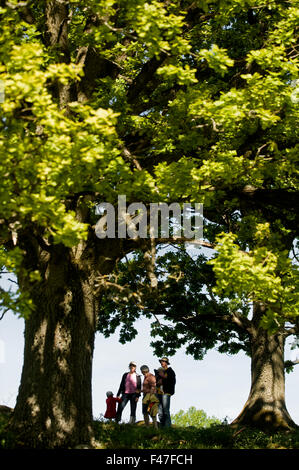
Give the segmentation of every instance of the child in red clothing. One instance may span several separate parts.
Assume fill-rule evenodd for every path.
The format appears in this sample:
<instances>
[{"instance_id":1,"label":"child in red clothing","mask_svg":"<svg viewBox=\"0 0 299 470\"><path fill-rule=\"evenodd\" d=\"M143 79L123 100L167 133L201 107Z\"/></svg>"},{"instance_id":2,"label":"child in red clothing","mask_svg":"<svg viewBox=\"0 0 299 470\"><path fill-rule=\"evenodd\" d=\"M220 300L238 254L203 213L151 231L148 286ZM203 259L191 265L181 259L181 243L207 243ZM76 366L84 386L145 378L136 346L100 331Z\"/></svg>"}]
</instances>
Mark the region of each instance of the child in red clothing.
<instances>
[{"instance_id":1,"label":"child in red clothing","mask_svg":"<svg viewBox=\"0 0 299 470\"><path fill-rule=\"evenodd\" d=\"M121 398L115 397L113 396L113 392L109 391L106 394L107 397L106 402L107 408L104 417L111 420L112 418L113 420L116 416L116 403L120 403L122 400Z\"/></svg>"}]
</instances>

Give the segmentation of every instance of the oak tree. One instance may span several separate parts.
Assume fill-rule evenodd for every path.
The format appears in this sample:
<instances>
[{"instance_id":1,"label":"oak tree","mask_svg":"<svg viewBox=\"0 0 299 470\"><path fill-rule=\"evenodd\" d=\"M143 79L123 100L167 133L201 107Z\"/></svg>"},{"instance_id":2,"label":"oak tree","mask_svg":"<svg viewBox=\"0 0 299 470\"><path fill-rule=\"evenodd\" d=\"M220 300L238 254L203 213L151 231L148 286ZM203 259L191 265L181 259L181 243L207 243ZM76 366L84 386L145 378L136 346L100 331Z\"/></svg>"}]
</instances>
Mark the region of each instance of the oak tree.
<instances>
[{"instance_id":1,"label":"oak tree","mask_svg":"<svg viewBox=\"0 0 299 470\"><path fill-rule=\"evenodd\" d=\"M116 268L105 280L107 292L100 309L98 328L107 338L119 328L119 340L124 343L133 339L138 332L135 326L136 318L143 317L151 320L152 347L158 357L175 354L182 347L197 360L204 360L206 353L211 349L216 349L221 353L233 355L242 351L251 358L251 386L248 398L239 416L233 421L233 425L247 425L265 430L290 429L296 426L288 412L285 400L285 370L291 371L297 361L284 361L284 349L287 338L292 338L294 347L298 346L299 332L296 306L298 293L290 288L289 279L281 282L281 276L264 263L264 258L259 262L253 253L241 251L236 243L230 251L228 242L211 253L194 247L186 249L183 245L166 245L157 249L154 273L157 280L156 286L152 288L148 272L147 263L142 252L121 261ZM290 310L288 315L281 310L289 305L284 296L289 298ZM272 296L279 287L279 297L273 301ZM219 289L220 281L227 286L224 294L223 287ZM218 262L216 273L212 266ZM223 269L222 278L217 271ZM295 265L293 273L297 270Z\"/></svg>"},{"instance_id":2,"label":"oak tree","mask_svg":"<svg viewBox=\"0 0 299 470\"><path fill-rule=\"evenodd\" d=\"M12 425L27 446L65 447L92 440L92 408L91 385L93 344L98 312L104 295L101 283L123 256L136 248L146 250L150 274L154 252L148 240L98 239L94 229L97 219L94 208L101 201L116 203L119 194L125 194L128 202L203 202L207 220L225 225L226 236L219 241L224 248L214 266L219 288L229 296L230 265L226 255L232 252L246 271L251 262L260 267L236 290L236 271L230 287L237 297L248 294L257 274L260 281L265 268L279 280L273 286L266 275L265 290L260 285L255 300L259 319L269 326L293 314L291 304L297 272L287 259L298 227L296 166L297 120L297 10L291 2L268 0L192 1L92 0L1 1L0 78L6 93L1 103L0 170L1 177L0 210L1 265L18 276L18 292L1 292L2 306L19 312L26 317L24 361L20 387ZM252 255L240 255L239 244L244 251L251 250ZM269 293L270 308L264 301Z\"/></svg>"}]
</instances>

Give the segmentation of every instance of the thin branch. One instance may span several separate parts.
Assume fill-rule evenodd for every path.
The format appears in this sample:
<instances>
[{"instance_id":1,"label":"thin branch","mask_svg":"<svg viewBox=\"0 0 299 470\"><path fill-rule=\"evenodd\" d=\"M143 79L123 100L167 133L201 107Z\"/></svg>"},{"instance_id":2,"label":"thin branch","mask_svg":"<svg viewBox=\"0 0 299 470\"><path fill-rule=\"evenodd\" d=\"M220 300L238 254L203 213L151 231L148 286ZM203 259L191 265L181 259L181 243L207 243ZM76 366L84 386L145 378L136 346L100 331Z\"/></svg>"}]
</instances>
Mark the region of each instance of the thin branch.
<instances>
[{"instance_id":1,"label":"thin branch","mask_svg":"<svg viewBox=\"0 0 299 470\"><path fill-rule=\"evenodd\" d=\"M269 142L266 143L262 145L262 146L258 148L256 155L256 157L261 156L260 153L263 149L264 148L268 146Z\"/></svg>"},{"instance_id":2,"label":"thin branch","mask_svg":"<svg viewBox=\"0 0 299 470\"><path fill-rule=\"evenodd\" d=\"M113 282L109 280L111 276L109 274L107 275L100 275L98 278L96 284L95 282L95 287L98 289L104 288L105 289L117 289L121 294L122 296L126 295L127 299L133 299L136 301L136 305L142 310L146 309L145 308L145 307L142 303L142 293L140 294L132 291L130 287L126 285L125 286L121 285L116 282ZM119 299L118 297L114 297L114 300L118 301ZM116 276L116 280L117 282L117 278Z\"/></svg>"},{"instance_id":3,"label":"thin branch","mask_svg":"<svg viewBox=\"0 0 299 470\"><path fill-rule=\"evenodd\" d=\"M125 146L123 149L123 154L126 159L133 163L136 168L138 171L142 171L142 168L136 157L133 155L131 153Z\"/></svg>"},{"instance_id":4,"label":"thin branch","mask_svg":"<svg viewBox=\"0 0 299 470\"><path fill-rule=\"evenodd\" d=\"M215 249L216 245L212 243L203 241L204 240L189 239L186 237L177 237L165 238L161 237L155 239L157 244L161 244L168 243L172 244L173 243L188 243L197 245L216 250Z\"/></svg>"},{"instance_id":5,"label":"thin branch","mask_svg":"<svg viewBox=\"0 0 299 470\"><path fill-rule=\"evenodd\" d=\"M29 3L31 3L30 1L24 2L18 2L17 4L13 4L8 1L6 1L6 5L10 8L14 10L20 8L27 7Z\"/></svg>"},{"instance_id":6,"label":"thin branch","mask_svg":"<svg viewBox=\"0 0 299 470\"><path fill-rule=\"evenodd\" d=\"M161 237L156 237L155 240L156 245L159 244L174 244L187 243L205 247L211 249L215 250L216 246L217 245L209 242L207 242L202 240L190 239L186 237L169 237L165 238ZM149 239L145 238L142 238L136 237L138 238L129 238L127 239L138 246L145 241ZM97 225L93 225L90 227L94 230L96 226Z\"/></svg>"},{"instance_id":7,"label":"thin branch","mask_svg":"<svg viewBox=\"0 0 299 470\"><path fill-rule=\"evenodd\" d=\"M156 320L160 327L170 329L171 327L169 325L161 323L160 319L158 317L157 319L157 314L153 313L152 314L152 315Z\"/></svg>"},{"instance_id":8,"label":"thin branch","mask_svg":"<svg viewBox=\"0 0 299 470\"><path fill-rule=\"evenodd\" d=\"M294 361L288 360L284 362L284 368L287 369L287 368L292 367L298 364L299 364L299 358L298 358Z\"/></svg>"},{"instance_id":9,"label":"thin branch","mask_svg":"<svg viewBox=\"0 0 299 470\"><path fill-rule=\"evenodd\" d=\"M217 124L215 120L212 118L211 118L213 130L215 132L219 132L219 129L217 128Z\"/></svg>"},{"instance_id":10,"label":"thin branch","mask_svg":"<svg viewBox=\"0 0 299 470\"><path fill-rule=\"evenodd\" d=\"M287 337L293 335L299 335L299 326L295 326L294 327L287 329L286 327L284 330L284 334L283 332L284 337Z\"/></svg>"},{"instance_id":11,"label":"thin branch","mask_svg":"<svg viewBox=\"0 0 299 470\"><path fill-rule=\"evenodd\" d=\"M183 322L186 326L190 326L190 324L194 324L201 320L208 320L212 321L214 320L234 323L237 326L243 330L246 330L249 334L253 334L253 327L252 322L245 317L243 317L237 313L225 315L209 313L209 314L201 313L197 315L193 315L186 317L180 317L179 320ZM168 313L168 316L171 317L171 314ZM177 316L175 319L178 320Z\"/></svg>"},{"instance_id":12,"label":"thin branch","mask_svg":"<svg viewBox=\"0 0 299 470\"><path fill-rule=\"evenodd\" d=\"M108 21L102 18L98 18L101 23L107 27L110 31L123 34L124 36L135 40L137 39L137 35L133 33L133 34L128 32L125 28L118 28L114 27L108 23Z\"/></svg>"},{"instance_id":13,"label":"thin branch","mask_svg":"<svg viewBox=\"0 0 299 470\"><path fill-rule=\"evenodd\" d=\"M143 252L143 257L144 259L147 276L150 282L150 289L156 289L158 285L158 282L155 271L156 263L156 242L154 237L150 233L150 239L142 239L143 241L141 248Z\"/></svg>"},{"instance_id":14,"label":"thin branch","mask_svg":"<svg viewBox=\"0 0 299 470\"><path fill-rule=\"evenodd\" d=\"M299 262L299 260L295 252L294 247L293 245L292 248L292 252L294 256L294 258L297 259L295 260Z\"/></svg>"},{"instance_id":15,"label":"thin branch","mask_svg":"<svg viewBox=\"0 0 299 470\"><path fill-rule=\"evenodd\" d=\"M2 320L4 316L9 310L9 308L8 308L4 310L0 317L0 322Z\"/></svg>"}]
</instances>

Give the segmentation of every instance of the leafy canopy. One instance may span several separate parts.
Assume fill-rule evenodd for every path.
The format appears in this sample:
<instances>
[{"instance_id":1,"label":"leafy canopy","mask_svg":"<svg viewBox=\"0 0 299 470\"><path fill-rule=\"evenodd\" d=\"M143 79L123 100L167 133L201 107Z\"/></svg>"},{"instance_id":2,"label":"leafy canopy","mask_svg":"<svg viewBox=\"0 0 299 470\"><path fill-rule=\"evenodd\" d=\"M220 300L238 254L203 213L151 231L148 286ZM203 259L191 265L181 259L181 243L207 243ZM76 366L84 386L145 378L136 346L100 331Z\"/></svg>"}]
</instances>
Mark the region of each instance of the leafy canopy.
<instances>
[{"instance_id":1,"label":"leafy canopy","mask_svg":"<svg viewBox=\"0 0 299 470\"><path fill-rule=\"evenodd\" d=\"M205 235L208 242L218 244L219 254L212 263L217 280L215 293L229 297L231 310L247 300L267 303L264 324L272 327L297 314L298 298L295 293L298 276L297 265L289 261L289 254L298 232L298 217L295 210L298 198L297 157L298 151L298 102L297 98L298 60L297 42L298 10L292 2L274 0L154 1L58 1L1 2L0 77L5 86L5 101L1 103L0 166L0 206L1 266L38 282L42 276L37 266L25 269L21 258L31 250L24 241L24 234L49 247L60 243L69 248L91 239L95 217L92 208L97 201L116 202L118 194L126 194L128 201L203 202L208 225ZM88 209L89 217L82 217L82 206ZM2 301L9 304L10 295Z\"/></svg>"}]
</instances>

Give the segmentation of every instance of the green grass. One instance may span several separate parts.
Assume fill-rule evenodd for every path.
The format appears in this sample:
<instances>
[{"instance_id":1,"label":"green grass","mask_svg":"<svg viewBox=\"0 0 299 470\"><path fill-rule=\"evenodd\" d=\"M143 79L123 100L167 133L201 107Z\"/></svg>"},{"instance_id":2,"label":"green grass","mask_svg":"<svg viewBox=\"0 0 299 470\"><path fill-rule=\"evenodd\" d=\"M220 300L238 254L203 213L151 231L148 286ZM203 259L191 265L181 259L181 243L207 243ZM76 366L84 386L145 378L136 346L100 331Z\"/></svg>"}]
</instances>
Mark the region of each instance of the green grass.
<instances>
[{"instance_id":1,"label":"green grass","mask_svg":"<svg viewBox=\"0 0 299 470\"><path fill-rule=\"evenodd\" d=\"M151 427L147 428L141 425L134 425L97 422L94 423L96 439L99 444L100 448L111 449L280 449L299 449L299 430L291 432L282 432L270 434L258 430L241 428L237 430L227 425L214 425L208 428L184 427L173 427L169 429L163 429L156 430Z\"/></svg>"},{"instance_id":2,"label":"green grass","mask_svg":"<svg viewBox=\"0 0 299 470\"><path fill-rule=\"evenodd\" d=\"M0 449L3 448L9 448L14 447L14 443L15 441L13 434L11 432L7 431L7 426L9 419L9 415L5 413L0 413Z\"/></svg>"},{"instance_id":3,"label":"green grass","mask_svg":"<svg viewBox=\"0 0 299 470\"><path fill-rule=\"evenodd\" d=\"M232 429L229 425L217 424L211 426L207 428L193 427L184 427L174 426L168 429L160 429L156 430L152 427L147 428L143 425L137 424L133 425L125 424L107 423L100 421L94 421L95 438L97 443L96 447L100 449L299 449L299 430L288 432L279 432L271 434L256 430L243 428L237 429ZM16 443L13 435L7 431L8 417L0 415L0 448L16 448Z\"/></svg>"}]
</instances>

